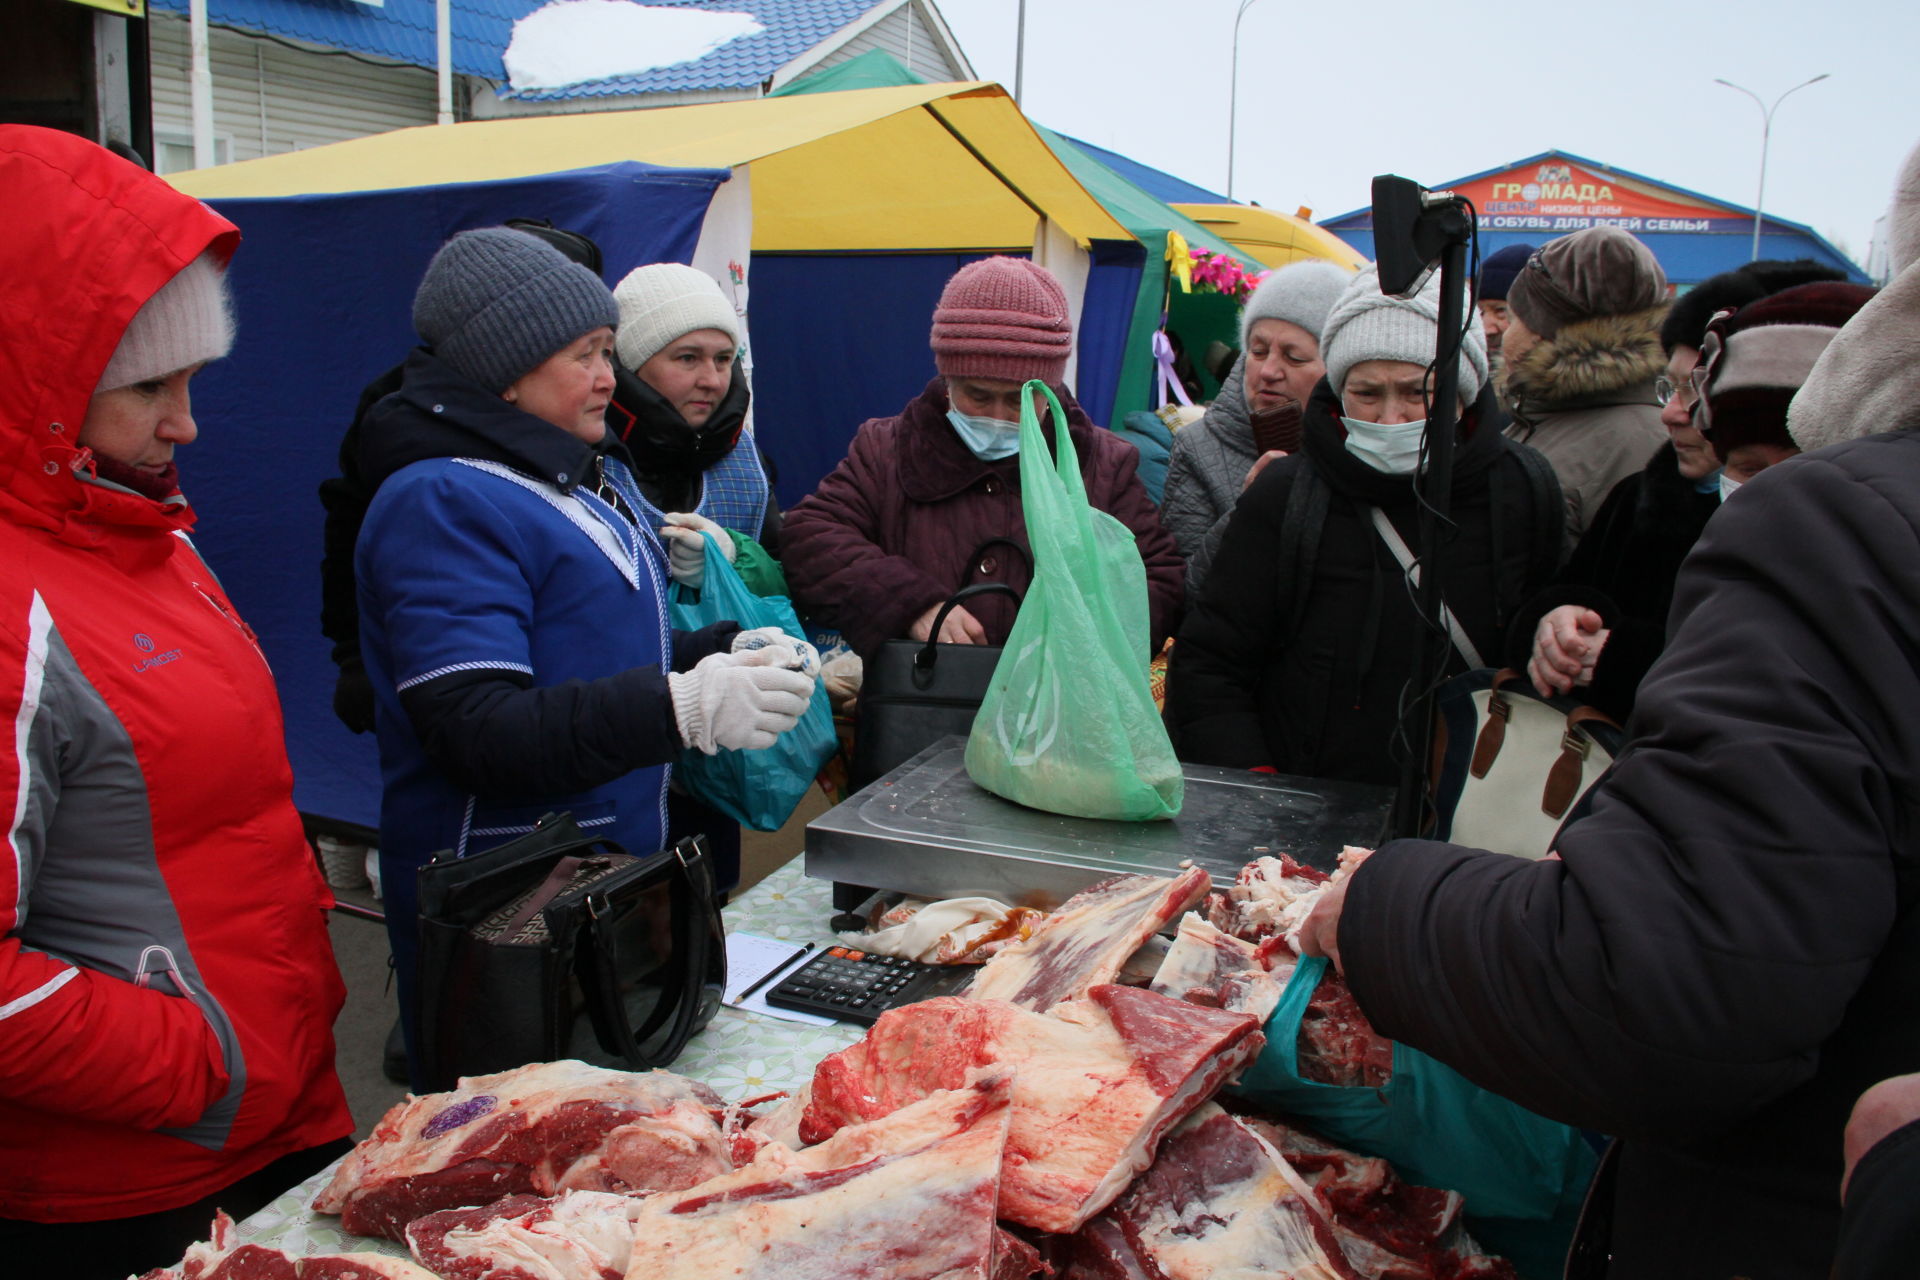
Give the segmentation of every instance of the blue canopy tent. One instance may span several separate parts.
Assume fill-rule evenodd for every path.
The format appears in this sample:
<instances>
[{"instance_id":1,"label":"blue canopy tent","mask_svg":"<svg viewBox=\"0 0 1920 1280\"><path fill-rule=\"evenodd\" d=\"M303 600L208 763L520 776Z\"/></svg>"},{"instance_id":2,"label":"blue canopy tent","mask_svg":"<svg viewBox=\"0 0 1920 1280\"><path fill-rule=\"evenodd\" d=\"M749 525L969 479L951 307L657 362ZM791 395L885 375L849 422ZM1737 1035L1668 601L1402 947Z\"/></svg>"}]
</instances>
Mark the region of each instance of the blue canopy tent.
<instances>
[{"instance_id":1,"label":"blue canopy tent","mask_svg":"<svg viewBox=\"0 0 1920 1280\"><path fill-rule=\"evenodd\" d=\"M374 741L349 734L330 709L336 671L318 626L323 516L315 491L322 480L338 473L337 449L364 385L401 360L417 341L411 322L411 297L433 253L453 233L519 216L540 217L591 236L601 245L612 280L644 262L690 259L713 193L728 176L727 170L669 168L627 161L538 177L358 193L211 200L244 234L230 274L239 321L235 350L195 378L193 403L204 433L183 459L183 485L200 519L193 539L258 635L279 686L300 810L325 821L375 827L380 791Z\"/></svg>"}]
</instances>

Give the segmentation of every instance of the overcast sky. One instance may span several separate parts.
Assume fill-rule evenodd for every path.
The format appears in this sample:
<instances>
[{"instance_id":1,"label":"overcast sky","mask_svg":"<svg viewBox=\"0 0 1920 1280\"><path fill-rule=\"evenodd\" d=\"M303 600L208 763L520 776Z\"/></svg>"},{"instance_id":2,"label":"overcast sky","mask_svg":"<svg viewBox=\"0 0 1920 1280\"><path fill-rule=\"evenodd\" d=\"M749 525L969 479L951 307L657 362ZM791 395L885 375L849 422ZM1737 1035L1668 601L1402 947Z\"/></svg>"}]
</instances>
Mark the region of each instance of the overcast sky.
<instances>
[{"instance_id":1,"label":"overcast sky","mask_svg":"<svg viewBox=\"0 0 1920 1280\"><path fill-rule=\"evenodd\" d=\"M1582 5L1366 0L1307 5L1294 0L1254 0L1241 23L1235 197L1291 212L1303 204L1321 219L1366 205L1373 174L1393 171L1434 186L1555 148L1749 207L1757 194L1762 112L1749 97L1713 83L1717 76L1745 86L1767 100L1823 71L1831 78L1791 95L1775 114L1767 177L1766 211L1812 226L1862 263L1901 159L1920 136L1920 3L1915 0L1615 1ZM1226 190L1230 48L1237 0L1028 0L1024 110L1037 121L1218 191ZM1014 86L1018 0L934 0L980 76Z\"/></svg>"}]
</instances>

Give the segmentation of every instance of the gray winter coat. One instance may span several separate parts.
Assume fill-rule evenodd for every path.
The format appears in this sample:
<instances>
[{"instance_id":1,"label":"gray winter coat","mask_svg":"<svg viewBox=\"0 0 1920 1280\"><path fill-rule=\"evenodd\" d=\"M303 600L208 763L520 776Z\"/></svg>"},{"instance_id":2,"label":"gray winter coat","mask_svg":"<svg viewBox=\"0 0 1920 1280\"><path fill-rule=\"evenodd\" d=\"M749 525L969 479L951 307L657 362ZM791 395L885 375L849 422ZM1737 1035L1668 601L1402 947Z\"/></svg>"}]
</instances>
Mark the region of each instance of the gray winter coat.
<instances>
[{"instance_id":1,"label":"gray winter coat","mask_svg":"<svg viewBox=\"0 0 1920 1280\"><path fill-rule=\"evenodd\" d=\"M1570 324L1508 363L1501 397L1515 419L1506 434L1546 455L1560 481L1567 506L1566 551L1570 553L1618 481L1641 471L1667 437L1652 384L1665 365L1657 331L1665 306L1626 315L1601 317Z\"/></svg>"},{"instance_id":2,"label":"gray winter coat","mask_svg":"<svg viewBox=\"0 0 1920 1280\"><path fill-rule=\"evenodd\" d=\"M1202 419L1175 433L1160 514L1187 563L1186 591L1189 599L1196 599L1249 470L1261 452L1253 440L1245 394L1244 353L1237 357L1220 391Z\"/></svg>"}]
</instances>

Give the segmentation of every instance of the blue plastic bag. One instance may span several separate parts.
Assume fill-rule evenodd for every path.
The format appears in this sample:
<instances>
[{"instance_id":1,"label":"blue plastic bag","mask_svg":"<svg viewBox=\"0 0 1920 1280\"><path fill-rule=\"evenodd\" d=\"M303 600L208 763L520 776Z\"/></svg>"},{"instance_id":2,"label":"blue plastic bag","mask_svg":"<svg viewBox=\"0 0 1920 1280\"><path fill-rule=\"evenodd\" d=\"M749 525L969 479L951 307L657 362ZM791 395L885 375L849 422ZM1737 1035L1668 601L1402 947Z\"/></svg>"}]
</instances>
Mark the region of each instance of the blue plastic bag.
<instances>
[{"instance_id":1,"label":"blue plastic bag","mask_svg":"<svg viewBox=\"0 0 1920 1280\"><path fill-rule=\"evenodd\" d=\"M696 798L754 830L773 831L784 825L838 745L828 694L817 680L810 703L797 724L768 747L757 750L722 749L712 756L696 750L683 751L675 772L685 790ZM737 621L743 629L773 626L800 640L805 634L787 597L756 596L748 589L709 534L702 533L707 547L704 587L696 593L675 584L670 603L670 620L676 629L696 630L719 621Z\"/></svg>"},{"instance_id":2,"label":"blue plastic bag","mask_svg":"<svg viewBox=\"0 0 1920 1280\"><path fill-rule=\"evenodd\" d=\"M1577 1129L1545 1118L1475 1084L1436 1059L1395 1041L1392 1078L1384 1087L1338 1086L1302 1079L1296 1062L1300 1022L1328 964L1324 958L1301 959L1266 1027L1267 1045L1232 1090L1263 1108L1292 1117L1340 1146L1388 1160L1409 1183L1457 1191L1464 1197L1469 1229L1484 1247L1508 1257L1527 1280L1558 1278L1585 1191L1598 1161L1595 1149Z\"/></svg>"}]
</instances>

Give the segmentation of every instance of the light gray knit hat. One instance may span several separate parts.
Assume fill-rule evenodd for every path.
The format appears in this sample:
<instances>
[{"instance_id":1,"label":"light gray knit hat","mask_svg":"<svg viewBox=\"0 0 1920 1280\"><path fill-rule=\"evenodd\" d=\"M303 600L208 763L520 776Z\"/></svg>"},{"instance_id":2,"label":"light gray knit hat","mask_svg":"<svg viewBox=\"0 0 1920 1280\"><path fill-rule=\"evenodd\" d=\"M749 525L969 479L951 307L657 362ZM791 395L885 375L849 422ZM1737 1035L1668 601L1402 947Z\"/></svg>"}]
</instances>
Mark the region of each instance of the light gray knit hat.
<instances>
[{"instance_id":1,"label":"light gray knit hat","mask_svg":"<svg viewBox=\"0 0 1920 1280\"><path fill-rule=\"evenodd\" d=\"M690 266L669 262L638 266L615 286L614 296L621 317L615 344L621 363L633 372L669 344L688 333L709 328L726 334L737 346L739 342L737 314L712 277Z\"/></svg>"},{"instance_id":2,"label":"light gray knit hat","mask_svg":"<svg viewBox=\"0 0 1920 1280\"><path fill-rule=\"evenodd\" d=\"M490 227L458 234L447 241L431 262L414 300L413 322L420 336L443 361L490 392L498 394L567 345L596 328L616 326L620 316L610 291L591 270L573 261L542 240L508 227Z\"/></svg>"},{"instance_id":3,"label":"light gray knit hat","mask_svg":"<svg viewBox=\"0 0 1920 1280\"><path fill-rule=\"evenodd\" d=\"M1438 333L1439 277L1436 272L1412 299L1402 299L1381 293L1376 268L1371 264L1352 277L1328 316L1319 345L1330 385L1338 395L1352 367L1368 360L1402 361L1425 367L1434 363ZM1468 307L1459 363L1460 397L1470 405L1487 381L1488 367L1484 330L1476 309Z\"/></svg>"},{"instance_id":4,"label":"light gray knit hat","mask_svg":"<svg viewBox=\"0 0 1920 1280\"><path fill-rule=\"evenodd\" d=\"M1257 320L1272 318L1291 322L1317 338L1324 326L1330 311L1353 277L1351 272L1331 262L1322 260L1305 260L1288 264L1269 273L1249 298L1243 310L1240 325L1240 346L1245 349L1251 328Z\"/></svg>"},{"instance_id":5,"label":"light gray knit hat","mask_svg":"<svg viewBox=\"0 0 1920 1280\"><path fill-rule=\"evenodd\" d=\"M96 394L138 384L227 355L234 341L234 323L224 270L214 250L208 249L186 265L142 305L124 331L96 387Z\"/></svg>"}]
</instances>

